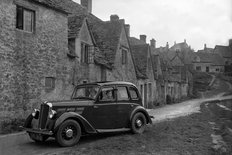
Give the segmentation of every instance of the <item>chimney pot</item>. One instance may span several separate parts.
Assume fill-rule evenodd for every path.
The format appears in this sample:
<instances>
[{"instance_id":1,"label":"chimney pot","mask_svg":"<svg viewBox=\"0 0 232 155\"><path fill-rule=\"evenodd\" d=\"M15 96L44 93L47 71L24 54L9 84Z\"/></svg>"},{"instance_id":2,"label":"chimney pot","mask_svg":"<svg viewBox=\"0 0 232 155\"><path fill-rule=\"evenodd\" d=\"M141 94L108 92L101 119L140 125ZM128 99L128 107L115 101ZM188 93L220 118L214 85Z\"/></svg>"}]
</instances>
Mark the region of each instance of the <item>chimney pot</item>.
<instances>
[{"instance_id":1,"label":"chimney pot","mask_svg":"<svg viewBox=\"0 0 232 155\"><path fill-rule=\"evenodd\" d=\"M86 8L87 8L88 12L91 13L92 13L92 0L81 0L81 5Z\"/></svg>"},{"instance_id":2,"label":"chimney pot","mask_svg":"<svg viewBox=\"0 0 232 155\"><path fill-rule=\"evenodd\" d=\"M140 35L140 40L146 43L146 35Z\"/></svg>"},{"instance_id":3,"label":"chimney pot","mask_svg":"<svg viewBox=\"0 0 232 155\"><path fill-rule=\"evenodd\" d=\"M186 39L184 39L184 43L186 43Z\"/></svg>"},{"instance_id":4,"label":"chimney pot","mask_svg":"<svg viewBox=\"0 0 232 155\"><path fill-rule=\"evenodd\" d=\"M204 44L204 49L208 48L207 47L207 44Z\"/></svg>"},{"instance_id":5,"label":"chimney pot","mask_svg":"<svg viewBox=\"0 0 232 155\"><path fill-rule=\"evenodd\" d=\"M127 36L130 37L130 25L129 24L125 24L125 28Z\"/></svg>"},{"instance_id":6,"label":"chimney pot","mask_svg":"<svg viewBox=\"0 0 232 155\"><path fill-rule=\"evenodd\" d=\"M116 15L111 15L110 17L110 21L118 21L119 20L119 16L115 14Z\"/></svg>"}]
</instances>

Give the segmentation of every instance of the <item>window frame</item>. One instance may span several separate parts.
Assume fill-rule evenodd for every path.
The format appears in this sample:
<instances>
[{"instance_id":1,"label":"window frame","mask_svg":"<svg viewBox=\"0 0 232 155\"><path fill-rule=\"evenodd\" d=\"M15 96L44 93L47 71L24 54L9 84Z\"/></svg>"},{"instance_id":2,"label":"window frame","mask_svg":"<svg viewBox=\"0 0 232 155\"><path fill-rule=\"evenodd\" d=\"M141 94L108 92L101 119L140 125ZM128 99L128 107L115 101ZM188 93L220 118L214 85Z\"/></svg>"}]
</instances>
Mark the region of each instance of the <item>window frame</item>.
<instances>
[{"instance_id":1,"label":"window frame","mask_svg":"<svg viewBox=\"0 0 232 155\"><path fill-rule=\"evenodd\" d=\"M118 102L122 102L126 101L126 102L130 101L130 93L128 91L128 87L124 85L118 85L116 89L117 89L116 94L117 103ZM127 93L128 99L119 100L118 96L119 88L120 87L124 87L125 88Z\"/></svg>"},{"instance_id":2,"label":"window frame","mask_svg":"<svg viewBox=\"0 0 232 155\"><path fill-rule=\"evenodd\" d=\"M113 85L109 86L104 86L100 89L97 99L98 102L95 103L100 104L102 103L107 104L107 103L111 104L116 102L116 97L117 99L115 91L115 86L111 86ZM101 100L100 97L102 95L102 91L103 89L107 89L108 88L112 88L111 92L112 90L112 96L115 97L111 100Z\"/></svg>"},{"instance_id":3,"label":"window frame","mask_svg":"<svg viewBox=\"0 0 232 155\"><path fill-rule=\"evenodd\" d=\"M16 26L15 24L16 29L26 32L31 33L35 33L36 19L36 11L20 5L16 5ZM25 21L25 12L26 12L30 13L31 17L31 18L30 21L31 19L30 28L32 30L27 30L25 24L26 26ZM21 13L18 12L19 9L21 9ZM18 16L21 15L21 18Z\"/></svg>"},{"instance_id":4,"label":"window frame","mask_svg":"<svg viewBox=\"0 0 232 155\"><path fill-rule=\"evenodd\" d=\"M84 64L89 64L94 63L94 46L92 45L90 45L84 42L81 42L81 57L80 62Z\"/></svg>"},{"instance_id":5,"label":"window frame","mask_svg":"<svg viewBox=\"0 0 232 155\"><path fill-rule=\"evenodd\" d=\"M138 90L137 89L137 88L131 86L130 85L129 90L130 99L134 101L138 101L140 99ZM131 91L130 92L131 89L136 93L137 97L138 98L132 98Z\"/></svg>"},{"instance_id":6,"label":"window frame","mask_svg":"<svg viewBox=\"0 0 232 155\"><path fill-rule=\"evenodd\" d=\"M45 77L45 83L44 81L45 90L47 91L51 91L55 89L56 82L56 78L54 77ZM47 82L49 82L49 86L48 87ZM47 81L48 80L50 81Z\"/></svg>"}]
</instances>

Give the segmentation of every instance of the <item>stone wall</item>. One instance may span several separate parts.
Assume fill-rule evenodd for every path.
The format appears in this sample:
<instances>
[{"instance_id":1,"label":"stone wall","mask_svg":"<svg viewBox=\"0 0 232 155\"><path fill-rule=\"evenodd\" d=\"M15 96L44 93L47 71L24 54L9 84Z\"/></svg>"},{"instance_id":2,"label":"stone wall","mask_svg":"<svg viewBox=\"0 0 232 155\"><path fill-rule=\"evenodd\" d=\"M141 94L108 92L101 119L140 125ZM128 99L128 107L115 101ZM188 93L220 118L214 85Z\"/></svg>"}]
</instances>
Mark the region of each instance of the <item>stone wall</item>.
<instances>
[{"instance_id":1,"label":"stone wall","mask_svg":"<svg viewBox=\"0 0 232 155\"><path fill-rule=\"evenodd\" d=\"M70 96L73 88L72 83L72 66L67 54L68 41L67 36L67 17L65 14L58 12L46 7L23 0L1 0L0 3L0 76L0 117L24 117L25 113L28 113L34 107L38 106L43 100L66 99ZM16 5L25 6L30 9L35 11L35 33L30 33L16 28ZM45 77L51 77L55 79L55 85L54 89L47 91L45 88Z\"/></svg>"}]
</instances>

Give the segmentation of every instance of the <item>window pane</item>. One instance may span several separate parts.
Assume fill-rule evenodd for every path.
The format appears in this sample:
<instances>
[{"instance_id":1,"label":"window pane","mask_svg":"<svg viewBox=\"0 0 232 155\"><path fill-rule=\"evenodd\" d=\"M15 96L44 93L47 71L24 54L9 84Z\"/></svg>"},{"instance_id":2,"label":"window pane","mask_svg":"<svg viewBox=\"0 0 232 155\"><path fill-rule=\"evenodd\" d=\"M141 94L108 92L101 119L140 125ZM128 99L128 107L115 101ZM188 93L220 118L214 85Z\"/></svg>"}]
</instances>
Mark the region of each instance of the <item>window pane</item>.
<instances>
[{"instance_id":1,"label":"window pane","mask_svg":"<svg viewBox=\"0 0 232 155\"><path fill-rule=\"evenodd\" d=\"M33 15L32 16L33 12L32 11L24 10L24 30L27 31L32 32L33 30L33 28L32 27L34 26L32 25L33 21L32 17Z\"/></svg>"},{"instance_id":2,"label":"window pane","mask_svg":"<svg viewBox=\"0 0 232 155\"><path fill-rule=\"evenodd\" d=\"M23 29L23 8L18 6L17 5L17 9L16 12L17 10L16 24L16 28L21 29Z\"/></svg>"},{"instance_id":3,"label":"window pane","mask_svg":"<svg viewBox=\"0 0 232 155\"><path fill-rule=\"evenodd\" d=\"M45 87L48 89L54 89L55 87L55 78L51 77L46 77L45 80Z\"/></svg>"},{"instance_id":4,"label":"window pane","mask_svg":"<svg viewBox=\"0 0 232 155\"><path fill-rule=\"evenodd\" d=\"M103 88L101 91L99 100L102 101L114 101L115 100L114 91L113 87L106 87L108 88Z\"/></svg>"},{"instance_id":5,"label":"window pane","mask_svg":"<svg viewBox=\"0 0 232 155\"><path fill-rule=\"evenodd\" d=\"M131 98L134 99L138 99L138 95L136 90L134 88L130 87L129 91L130 91Z\"/></svg>"},{"instance_id":6,"label":"window pane","mask_svg":"<svg viewBox=\"0 0 232 155\"><path fill-rule=\"evenodd\" d=\"M129 99L126 87L118 87L117 96L119 101L122 100L129 100Z\"/></svg>"}]
</instances>

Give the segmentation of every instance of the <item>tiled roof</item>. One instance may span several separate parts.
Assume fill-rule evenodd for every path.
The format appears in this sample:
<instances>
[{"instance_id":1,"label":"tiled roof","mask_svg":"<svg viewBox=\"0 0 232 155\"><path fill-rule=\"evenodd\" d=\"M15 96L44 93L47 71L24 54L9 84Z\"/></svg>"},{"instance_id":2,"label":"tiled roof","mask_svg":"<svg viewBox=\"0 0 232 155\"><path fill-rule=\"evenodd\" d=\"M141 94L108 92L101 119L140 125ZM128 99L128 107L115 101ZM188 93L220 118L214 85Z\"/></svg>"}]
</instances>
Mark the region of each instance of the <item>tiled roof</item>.
<instances>
[{"instance_id":1,"label":"tiled roof","mask_svg":"<svg viewBox=\"0 0 232 155\"><path fill-rule=\"evenodd\" d=\"M122 28L122 23L119 19L119 21L115 21L109 22L110 21L105 22L99 21L101 22L90 23L90 28L93 34L93 36L96 42L97 47L103 52L103 56L104 54L106 59L111 64L113 64L115 59L115 57L121 34Z\"/></svg>"},{"instance_id":2,"label":"tiled roof","mask_svg":"<svg viewBox=\"0 0 232 155\"><path fill-rule=\"evenodd\" d=\"M212 63L214 65L224 65L224 60L219 54L207 53L199 52L194 53L200 58L200 61L199 62L195 60L192 62L199 63Z\"/></svg>"},{"instance_id":3,"label":"tiled roof","mask_svg":"<svg viewBox=\"0 0 232 155\"><path fill-rule=\"evenodd\" d=\"M178 49L176 48L180 49L184 49L189 48L188 44L186 42L182 42L180 43L175 44L169 49L171 50Z\"/></svg>"},{"instance_id":4,"label":"tiled roof","mask_svg":"<svg viewBox=\"0 0 232 155\"><path fill-rule=\"evenodd\" d=\"M74 38L78 37L79 32L83 24L85 17L86 16L70 16L72 17L68 17L68 38Z\"/></svg>"},{"instance_id":5,"label":"tiled roof","mask_svg":"<svg viewBox=\"0 0 232 155\"><path fill-rule=\"evenodd\" d=\"M149 45L147 44L143 44L139 45L131 45L132 57L133 55L136 71L138 79L139 78L147 78L147 69L148 65L147 67L148 62L146 61L148 61L147 57L149 53L148 54L149 50ZM142 73L140 74L137 73Z\"/></svg>"},{"instance_id":6,"label":"tiled roof","mask_svg":"<svg viewBox=\"0 0 232 155\"><path fill-rule=\"evenodd\" d=\"M224 46L216 45L214 51L215 52L219 54L224 57L228 57L226 58L232 57L232 49L228 46Z\"/></svg>"},{"instance_id":7,"label":"tiled roof","mask_svg":"<svg viewBox=\"0 0 232 155\"><path fill-rule=\"evenodd\" d=\"M142 45L147 44L145 42L134 37L129 37L129 41L131 45Z\"/></svg>"},{"instance_id":8,"label":"tiled roof","mask_svg":"<svg viewBox=\"0 0 232 155\"><path fill-rule=\"evenodd\" d=\"M198 50L198 52L204 52L211 53L215 50L212 48L205 48L201 50Z\"/></svg>"},{"instance_id":9,"label":"tiled roof","mask_svg":"<svg viewBox=\"0 0 232 155\"><path fill-rule=\"evenodd\" d=\"M69 13L67 11L63 6L63 4L64 0L29 0L35 2L35 3L39 3L46 6L62 12L67 13Z\"/></svg>"},{"instance_id":10,"label":"tiled roof","mask_svg":"<svg viewBox=\"0 0 232 155\"><path fill-rule=\"evenodd\" d=\"M184 66L184 62L183 61L179 54L181 53L176 52L176 54L171 60L172 67L173 66Z\"/></svg>"}]
</instances>

